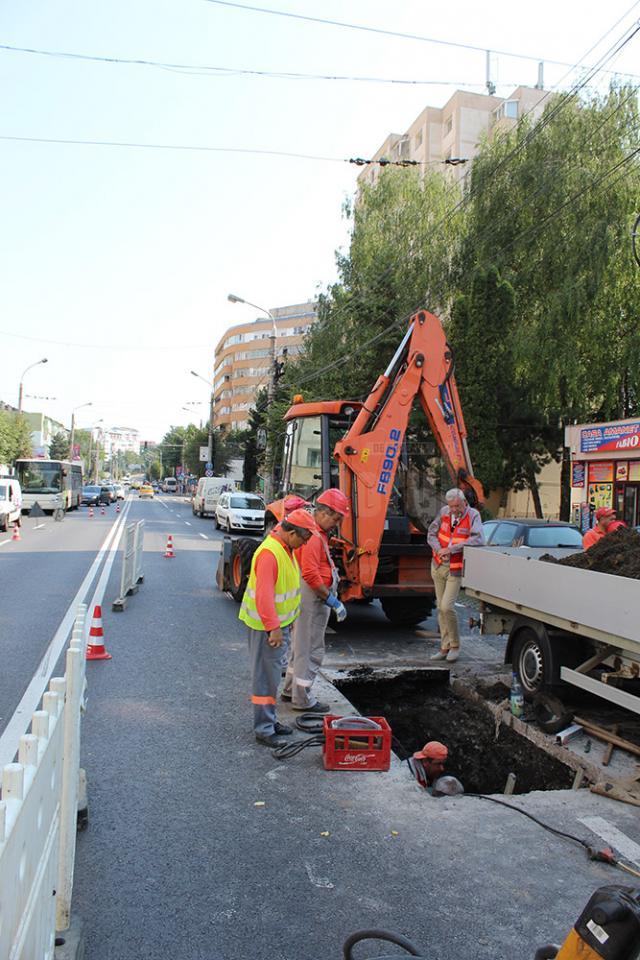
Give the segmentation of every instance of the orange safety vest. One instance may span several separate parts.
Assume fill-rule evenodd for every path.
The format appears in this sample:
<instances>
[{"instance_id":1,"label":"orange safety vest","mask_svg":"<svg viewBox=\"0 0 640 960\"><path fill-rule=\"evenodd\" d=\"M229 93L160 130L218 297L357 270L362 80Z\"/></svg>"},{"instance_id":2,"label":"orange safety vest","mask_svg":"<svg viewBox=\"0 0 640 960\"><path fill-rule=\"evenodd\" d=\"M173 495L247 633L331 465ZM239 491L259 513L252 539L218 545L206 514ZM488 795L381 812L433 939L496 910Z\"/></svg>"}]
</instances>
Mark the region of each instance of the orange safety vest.
<instances>
[{"instance_id":1,"label":"orange safety vest","mask_svg":"<svg viewBox=\"0 0 640 960\"><path fill-rule=\"evenodd\" d=\"M438 540L442 549L454 546L465 542L468 538L471 532L471 518L468 512L452 530L450 514L442 517L439 529L437 535ZM449 558L450 571L462 571L463 565L463 552L451 554ZM433 561L437 566L441 565L443 562L434 552Z\"/></svg>"}]
</instances>

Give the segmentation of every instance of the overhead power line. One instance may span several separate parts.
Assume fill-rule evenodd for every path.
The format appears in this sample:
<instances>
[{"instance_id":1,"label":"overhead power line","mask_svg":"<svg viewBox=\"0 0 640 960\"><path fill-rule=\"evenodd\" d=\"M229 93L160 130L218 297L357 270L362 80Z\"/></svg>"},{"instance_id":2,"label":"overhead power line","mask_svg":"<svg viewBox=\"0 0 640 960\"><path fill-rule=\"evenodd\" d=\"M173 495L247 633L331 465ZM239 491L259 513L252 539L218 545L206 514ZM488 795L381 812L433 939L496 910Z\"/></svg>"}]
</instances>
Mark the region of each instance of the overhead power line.
<instances>
[{"instance_id":1,"label":"overhead power line","mask_svg":"<svg viewBox=\"0 0 640 960\"><path fill-rule=\"evenodd\" d=\"M268 8L238 3L231 0L204 0L209 3L253 13L258 13L341 28L427 43L486 54L488 49L494 54L529 61L543 61L547 64L568 67L573 64L536 55L529 55L517 52L493 48L490 44L483 46L469 44L405 32L391 30L363 24L358 24ZM635 1L625 16L636 6Z\"/></svg>"},{"instance_id":2,"label":"overhead power line","mask_svg":"<svg viewBox=\"0 0 640 960\"><path fill-rule=\"evenodd\" d=\"M207 76L213 78L220 78L242 76L273 79L333 81L423 86L485 87L485 83L439 79L412 79L334 74L308 73L289 71L272 71L211 65L175 63L138 58L125 58L110 56L99 56L67 51L58 51L5 44L0 44L0 50L52 58L119 65L128 65L149 67L188 73L194 76ZM516 86L515 82L500 81L500 86Z\"/></svg>"}]
</instances>

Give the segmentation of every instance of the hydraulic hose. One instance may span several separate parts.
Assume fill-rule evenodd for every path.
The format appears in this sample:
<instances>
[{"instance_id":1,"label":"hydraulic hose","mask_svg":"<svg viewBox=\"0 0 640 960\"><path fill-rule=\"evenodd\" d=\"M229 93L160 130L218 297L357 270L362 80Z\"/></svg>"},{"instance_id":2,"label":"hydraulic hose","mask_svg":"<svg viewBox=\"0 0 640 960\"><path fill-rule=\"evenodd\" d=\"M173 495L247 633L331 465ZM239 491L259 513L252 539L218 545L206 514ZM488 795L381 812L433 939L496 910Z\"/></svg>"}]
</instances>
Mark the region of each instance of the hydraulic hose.
<instances>
[{"instance_id":1,"label":"hydraulic hose","mask_svg":"<svg viewBox=\"0 0 640 960\"><path fill-rule=\"evenodd\" d=\"M401 935L393 934L383 930L373 929L354 932L348 937L343 946L343 956L344 960L353 960L352 955L352 949L358 942L369 939L382 940L399 946L411 955L419 958L424 955L419 953L418 949L407 939Z\"/></svg>"}]
</instances>

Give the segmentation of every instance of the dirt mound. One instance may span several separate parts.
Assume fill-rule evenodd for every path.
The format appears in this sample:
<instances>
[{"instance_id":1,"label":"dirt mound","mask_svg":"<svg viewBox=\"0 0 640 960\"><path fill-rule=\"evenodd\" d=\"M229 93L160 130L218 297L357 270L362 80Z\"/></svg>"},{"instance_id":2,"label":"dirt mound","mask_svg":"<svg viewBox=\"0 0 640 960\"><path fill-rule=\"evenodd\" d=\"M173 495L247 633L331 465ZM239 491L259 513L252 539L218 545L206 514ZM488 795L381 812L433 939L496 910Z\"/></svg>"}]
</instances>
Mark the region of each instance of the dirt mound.
<instances>
[{"instance_id":1,"label":"dirt mound","mask_svg":"<svg viewBox=\"0 0 640 960\"><path fill-rule=\"evenodd\" d=\"M587 551L559 559L549 555L544 555L540 559L549 562L557 563L561 565L631 578L640 579L640 534L634 530L626 528L620 528L614 532L606 535Z\"/></svg>"}]
</instances>

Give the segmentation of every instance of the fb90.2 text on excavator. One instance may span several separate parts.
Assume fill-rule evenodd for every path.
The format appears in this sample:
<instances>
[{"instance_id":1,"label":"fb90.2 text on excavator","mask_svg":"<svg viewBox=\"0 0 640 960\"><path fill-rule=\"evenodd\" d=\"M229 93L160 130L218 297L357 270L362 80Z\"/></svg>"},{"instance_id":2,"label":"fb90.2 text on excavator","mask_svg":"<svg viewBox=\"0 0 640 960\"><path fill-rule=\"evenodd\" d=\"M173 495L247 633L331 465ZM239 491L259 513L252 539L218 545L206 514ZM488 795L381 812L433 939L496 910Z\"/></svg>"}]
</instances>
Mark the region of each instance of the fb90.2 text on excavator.
<instances>
[{"instance_id":1,"label":"fb90.2 text on excavator","mask_svg":"<svg viewBox=\"0 0 640 960\"><path fill-rule=\"evenodd\" d=\"M438 317L422 309L410 318L408 330L384 373L378 379L365 403L344 401L295 402L285 415L286 435L280 500L268 505L266 527L284 517L284 499L294 493L309 500L323 489L337 486L350 500L351 512L341 525L340 535L332 540L332 552L341 576L339 594L342 601L380 599L385 615L394 623L413 625L427 618L434 604L434 589L429 573L430 550L424 532L424 523L405 506L409 498L395 485L399 463L408 466L405 441L409 419L416 398L421 406L452 483L464 490L471 506L482 502L482 486L474 476L466 440L466 431L453 371L453 355ZM240 538L226 541L217 574L218 586L241 600L257 540Z\"/></svg>"}]
</instances>

